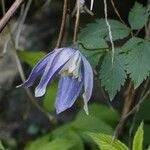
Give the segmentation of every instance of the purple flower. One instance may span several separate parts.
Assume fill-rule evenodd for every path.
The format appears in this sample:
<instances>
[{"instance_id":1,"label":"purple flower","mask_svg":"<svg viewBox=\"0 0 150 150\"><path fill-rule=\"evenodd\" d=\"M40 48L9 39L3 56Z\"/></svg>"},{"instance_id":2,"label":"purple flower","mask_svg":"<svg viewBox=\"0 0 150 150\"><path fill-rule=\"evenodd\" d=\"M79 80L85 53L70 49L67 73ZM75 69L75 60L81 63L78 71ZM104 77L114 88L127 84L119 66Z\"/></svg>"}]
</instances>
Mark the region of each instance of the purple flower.
<instances>
[{"instance_id":1,"label":"purple flower","mask_svg":"<svg viewBox=\"0 0 150 150\"><path fill-rule=\"evenodd\" d=\"M35 80L41 75L42 75L40 82L36 88L35 91L35 95L36 97L40 97L44 95L46 91L47 86L52 83L57 74L61 74L61 77L59 82L58 91L55 104L57 114L58 113L63 112L63 111L72 106L78 97L83 86L84 86L83 101L84 99L84 109L88 115L88 109L87 104L92 94L93 84L93 72L91 67L89 63L79 50L72 48L58 48L60 49L56 49L45 56L32 70L30 74L28 79L22 84L17 87L28 87L32 86Z\"/></svg>"}]
</instances>

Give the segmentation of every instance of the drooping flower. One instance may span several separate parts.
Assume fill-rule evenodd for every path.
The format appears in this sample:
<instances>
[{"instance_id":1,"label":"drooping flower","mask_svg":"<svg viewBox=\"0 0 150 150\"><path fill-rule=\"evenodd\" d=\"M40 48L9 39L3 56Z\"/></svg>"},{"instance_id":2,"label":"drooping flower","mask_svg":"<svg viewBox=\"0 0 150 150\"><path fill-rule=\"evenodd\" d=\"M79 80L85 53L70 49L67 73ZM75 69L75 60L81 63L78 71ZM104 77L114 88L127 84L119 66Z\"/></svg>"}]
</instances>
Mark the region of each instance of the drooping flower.
<instances>
[{"instance_id":1,"label":"drooping flower","mask_svg":"<svg viewBox=\"0 0 150 150\"><path fill-rule=\"evenodd\" d=\"M59 48L47 54L32 70L27 80L22 84L17 87L28 87L32 86L35 80L41 75L42 75L41 79L38 85L35 90L35 97L40 97L44 95L46 91L47 86L51 84L56 76L57 74L61 74L61 77L59 82L58 91L55 104L57 114L58 113L63 112L63 111L72 106L78 97L83 86L84 86L83 101L84 99L84 109L88 115L88 109L87 104L92 94L93 84L93 72L91 67L89 63L79 50L74 48Z\"/></svg>"}]
</instances>

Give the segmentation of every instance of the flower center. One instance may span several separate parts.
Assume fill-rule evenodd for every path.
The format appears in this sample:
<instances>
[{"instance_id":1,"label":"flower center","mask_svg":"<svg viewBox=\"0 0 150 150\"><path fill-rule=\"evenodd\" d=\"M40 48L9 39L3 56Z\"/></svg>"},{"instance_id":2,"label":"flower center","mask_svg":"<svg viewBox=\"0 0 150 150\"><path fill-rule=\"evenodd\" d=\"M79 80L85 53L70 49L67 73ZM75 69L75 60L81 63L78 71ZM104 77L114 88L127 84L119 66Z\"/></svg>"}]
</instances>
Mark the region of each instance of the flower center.
<instances>
[{"instance_id":1,"label":"flower center","mask_svg":"<svg viewBox=\"0 0 150 150\"><path fill-rule=\"evenodd\" d=\"M81 72L81 57L79 52L77 51L74 55L64 66L61 70L60 73L65 76L72 76L74 78L78 78L78 79L80 82L82 77Z\"/></svg>"}]
</instances>

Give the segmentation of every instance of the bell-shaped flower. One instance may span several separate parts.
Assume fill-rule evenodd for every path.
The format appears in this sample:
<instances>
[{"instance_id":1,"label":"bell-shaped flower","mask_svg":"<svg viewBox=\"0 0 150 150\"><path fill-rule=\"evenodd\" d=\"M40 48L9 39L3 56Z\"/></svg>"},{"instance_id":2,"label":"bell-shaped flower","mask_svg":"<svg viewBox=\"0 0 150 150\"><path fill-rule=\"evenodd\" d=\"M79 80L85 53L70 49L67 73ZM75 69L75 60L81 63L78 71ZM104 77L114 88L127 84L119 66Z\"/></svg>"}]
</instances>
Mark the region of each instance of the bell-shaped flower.
<instances>
[{"instance_id":1,"label":"bell-shaped flower","mask_svg":"<svg viewBox=\"0 0 150 150\"><path fill-rule=\"evenodd\" d=\"M38 85L35 90L35 95L36 97L40 97L44 95L46 91L47 86L51 84L56 76L57 74L61 74L61 77L59 82L58 91L55 104L57 114L58 113L63 112L63 111L72 106L78 97L83 86L84 86L83 92L84 108L84 109L88 115L88 109L87 104L92 94L93 84L93 72L91 67L89 63L86 59L81 53L78 49L70 48L59 48L47 54L32 70L30 74L28 79L22 84L17 87L28 87L32 86L35 80L41 75L42 75L41 79Z\"/></svg>"}]
</instances>

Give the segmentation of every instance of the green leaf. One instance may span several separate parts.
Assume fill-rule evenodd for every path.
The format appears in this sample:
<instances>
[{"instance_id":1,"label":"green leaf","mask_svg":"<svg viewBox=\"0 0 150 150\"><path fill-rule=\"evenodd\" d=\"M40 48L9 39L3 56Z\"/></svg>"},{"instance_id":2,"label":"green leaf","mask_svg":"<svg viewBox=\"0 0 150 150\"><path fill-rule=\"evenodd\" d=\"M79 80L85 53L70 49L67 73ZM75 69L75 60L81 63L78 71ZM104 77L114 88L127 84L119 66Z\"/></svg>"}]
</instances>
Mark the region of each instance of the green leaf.
<instances>
[{"instance_id":1,"label":"green leaf","mask_svg":"<svg viewBox=\"0 0 150 150\"><path fill-rule=\"evenodd\" d=\"M143 128L143 122L142 122L139 127L137 131L136 132L135 136L134 137L132 148L132 150L142 150L143 148L143 137L144 133Z\"/></svg>"},{"instance_id":2,"label":"green leaf","mask_svg":"<svg viewBox=\"0 0 150 150\"><path fill-rule=\"evenodd\" d=\"M137 119L136 123L137 122L135 127L136 129L139 125L142 119L143 120L145 121L144 128L144 139L143 143L144 141L144 146L147 145L149 145L150 143L149 137L150 135L150 127L149 123L150 119L150 115L146 115L149 113L150 103L150 97L148 97L140 107L139 111L136 116L136 121Z\"/></svg>"},{"instance_id":3,"label":"green leaf","mask_svg":"<svg viewBox=\"0 0 150 150\"><path fill-rule=\"evenodd\" d=\"M105 19L99 19L94 23L88 24L86 28L82 29L78 37L79 41L83 39L85 38L83 37L90 38L86 41L88 41L91 43L88 45L94 45L92 44L94 40L98 41L98 39L103 38L101 39L105 39L109 41L109 35L108 28L106 24ZM118 21L109 19L108 21L109 21L111 27L113 40L116 41L114 40L122 39L126 37L130 34L130 29L126 26L120 22ZM102 48L105 46L103 45L102 45L97 48ZM91 42L90 40L91 38Z\"/></svg>"},{"instance_id":4,"label":"green leaf","mask_svg":"<svg viewBox=\"0 0 150 150\"><path fill-rule=\"evenodd\" d=\"M0 142L0 150L5 150L4 145L3 147L1 140Z\"/></svg>"},{"instance_id":5,"label":"green leaf","mask_svg":"<svg viewBox=\"0 0 150 150\"><path fill-rule=\"evenodd\" d=\"M135 37L130 38L120 49L121 49L121 52L126 52L130 51L133 47L143 42L144 40L141 38Z\"/></svg>"},{"instance_id":6,"label":"green leaf","mask_svg":"<svg viewBox=\"0 0 150 150\"><path fill-rule=\"evenodd\" d=\"M143 140L144 139L143 143L145 144L143 145L149 145L150 143L149 137L150 135L150 127L149 123L145 123L144 126L144 136Z\"/></svg>"},{"instance_id":7,"label":"green leaf","mask_svg":"<svg viewBox=\"0 0 150 150\"><path fill-rule=\"evenodd\" d=\"M127 76L126 75L125 68L126 70L125 60L124 55L115 53L114 61L112 65L112 52L107 52L107 53L103 61L102 66L100 72L101 85L105 87L105 88L108 92L110 99L110 100L114 100L113 99L116 94L118 90L119 91L122 85L124 85L125 80Z\"/></svg>"},{"instance_id":8,"label":"green leaf","mask_svg":"<svg viewBox=\"0 0 150 150\"><path fill-rule=\"evenodd\" d=\"M62 138L58 139L60 138L53 140L50 142L44 145L38 149L35 150L61 150L59 149L64 150L69 150L72 146L73 148L74 143L75 145L74 141L71 141L67 139L60 139Z\"/></svg>"},{"instance_id":9,"label":"green leaf","mask_svg":"<svg viewBox=\"0 0 150 150\"><path fill-rule=\"evenodd\" d=\"M90 104L88 108L89 108L89 113L91 117L95 117L101 120L110 125L112 125L112 126L117 124L119 118L119 114L118 112L103 105L97 104ZM78 118L80 117L81 119L85 117L86 115L84 111L85 110L81 110L78 114ZM111 118L110 116L111 113Z\"/></svg>"},{"instance_id":10,"label":"green leaf","mask_svg":"<svg viewBox=\"0 0 150 150\"><path fill-rule=\"evenodd\" d=\"M98 133L96 132L101 132L109 134L113 134L113 129L99 118L96 118L92 116L88 116L80 117L82 116L77 116L77 119L72 123L72 127L82 138L86 144L90 147L95 149L95 145L91 140L85 133L88 132L88 131Z\"/></svg>"},{"instance_id":11,"label":"green leaf","mask_svg":"<svg viewBox=\"0 0 150 150\"><path fill-rule=\"evenodd\" d=\"M147 122L149 122L150 120L150 115L146 115L149 113L150 105L150 97L146 98L148 99L145 99L144 103L141 104L143 105L141 105L139 110L137 114L137 118L139 121L143 120Z\"/></svg>"},{"instance_id":12,"label":"green leaf","mask_svg":"<svg viewBox=\"0 0 150 150\"><path fill-rule=\"evenodd\" d=\"M113 137L108 135L99 133L100 134L94 133L88 133L88 134L95 142L97 144L101 150L129 150L127 146L123 143L116 139L113 140Z\"/></svg>"},{"instance_id":13,"label":"green leaf","mask_svg":"<svg viewBox=\"0 0 150 150\"><path fill-rule=\"evenodd\" d=\"M18 50L17 53L19 57L29 65L32 67L36 65L39 61L40 60L46 55L46 53L41 51L42 52L34 52L22 51Z\"/></svg>"},{"instance_id":14,"label":"green leaf","mask_svg":"<svg viewBox=\"0 0 150 150\"><path fill-rule=\"evenodd\" d=\"M26 150L40 150L40 148L44 146L46 144L51 140L51 135L49 134L46 135L39 138L33 142L27 145L25 149Z\"/></svg>"},{"instance_id":15,"label":"green leaf","mask_svg":"<svg viewBox=\"0 0 150 150\"><path fill-rule=\"evenodd\" d=\"M95 68L98 64L100 59L103 55L103 52L99 50L92 50L94 51L90 50L87 50L83 48L80 48L81 52L83 53L90 63L92 66L94 70Z\"/></svg>"},{"instance_id":16,"label":"green leaf","mask_svg":"<svg viewBox=\"0 0 150 150\"><path fill-rule=\"evenodd\" d=\"M134 87L136 88L149 76L150 68L150 52L149 48L150 46L150 42L144 42L142 43L137 45L133 47L131 51L126 55L127 71L130 75L130 77L134 82Z\"/></svg>"},{"instance_id":17,"label":"green leaf","mask_svg":"<svg viewBox=\"0 0 150 150\"><path fill-rule=\"evenodd\" d=\"M150 146L149 146L147 150L150 150Z\"/></svg>"},{"instance_id":18,"label":"green leaf","mask_svg":"<svg viewBox=\"0 0 150 150\"><path fill-rule=\"evenodd\" d=\"M86 36L82 37L82 39L80 41L84 46L86 49L93 49L104 48L108 48L108 46L105 40L99 36L95 37L94 32L92 36L92 34L90 35L87 34Z\"/></svg>"},{"instance_id":19,"label":"green leaf","mask_svg":"<svg viewBox=\"0 0 150 150\"><path fill-rule=\"evenodd\" d=\"M102 55L103 55L105 51L103 50L97 50L99 49L95 50L92 50L86 49L78 43L75 44L71 46L71 47L79 49L82 53L88 60L93 68L94 70L95 68L98 64L99 61Z\"/></svg>"},{"instance_id":20,"label":"green leaf","mask_svg":"<svg viewBox=\"0 0 150 150\"><path fill-rule=\"evenodd\" d=\"M73 131L72 126L72 124L70 123L67 124L62 126L53 131L52 134L53 139L60 138L64 139L63 138L70 140L70 141L74 141L75 144L74 145L71 149L72 150L76 150L76 149L80 150L84 150L84 147L83 142L81 138L77 133Z\"/></svg>"},{"instance_id":21,"label":"green leaf","mask_svg":"<svg viewBox=\"0 0 150 150\"><path fill-rule=\"evenodd\" d=\"M132 29L134 29L138 30L144 27L144 24L145 26L148 20L148 13L146 12L146 8L141 5L140 3L136 2L135 3L129 14L129 18L128 19Z\"/></svg>"},{"instance_id":22,"label":"green leaf","mask_svg":"<svg viewBox=\"0 0 150 150\"><path fill-rule=\"evenodd\" d=\"M45 136L41 138L40 138L34 142L27 146L25 150L61 150L59 149L64 150L70 150L70 148L74 146L75 142L74 144L74 141L63 138L64 139L60 138L57 138L53 140L50 139L50 135L49 134Z\"/></svg>"},{"instance_id":23,"label":"green leaf","mask_svg":"<svg viewBox=\"0 0 150 150\"><path fill-rule=\"evenodd\" d=\"M72 140L75 142L74 146L69 150L84 150L84 146L83 141L81 138L76 132L72 131L68 134L70 135L67 137L71 140Z\"/></svg>"},{"instance_id":24,"label":"green leaf","mask_svg":"<svg viewBox=\"0 0 150 150\"><path fill-rule=\"evenodd\" d=\"M72 127L80 133L83 134L83 133L88 131L93 132L102 132L108 134L112 134L113 132L112 128L99 118L97 118L93 116L87 115L83 117L81 114L81 117L79 112L79 116L78 114L76 120L72 123Z\"/></svg>"},{"instance_id":25,"label":"green leaf","mask_svg":"<svg viewBox=\"0 0 150 150\"><path fill-rule=\"evenodd\" d=\"M43 103L43 108L44 106L45 111L51 112L55 110L54 105L57 93L58 81L59 80L56 80L53 82L54 83L50 85L47 90L45 95Z\"/></svg>"}]
</instances>

